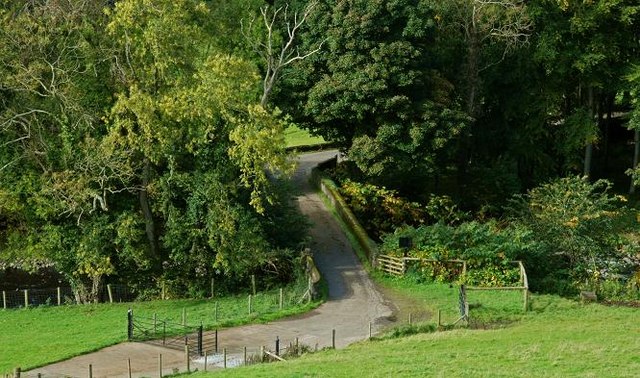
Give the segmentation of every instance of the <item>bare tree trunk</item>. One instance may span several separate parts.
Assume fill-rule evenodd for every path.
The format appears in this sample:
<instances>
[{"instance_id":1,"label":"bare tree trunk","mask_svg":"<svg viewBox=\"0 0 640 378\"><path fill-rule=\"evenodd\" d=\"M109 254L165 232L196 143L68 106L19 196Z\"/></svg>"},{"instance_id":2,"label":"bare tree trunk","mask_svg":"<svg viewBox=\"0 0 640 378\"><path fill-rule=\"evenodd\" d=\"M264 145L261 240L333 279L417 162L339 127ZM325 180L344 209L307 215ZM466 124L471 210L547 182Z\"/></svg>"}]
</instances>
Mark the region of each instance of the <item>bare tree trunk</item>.
<instances>
[{"instance_id":1,"label":"bare tree trunk","mask_svg":"<svg viewBox=\"0 0 640 378\"><path fill-rule=\"evenodd\" d=\"M288 5L273 9L268 6L261 7L260 10L263 23L266 29L266 36L256 38L253 33L255 26L255 17L246 26L241 20L241 32L254 50L262 59L265 64L265 73L263 79L263 91L260 102L261 106L266 109L272 90L278 79L283 68L297 61L302 60L320 51L324 40L315 48L303 53L298 50L297 46L299 29L304 25L318 3L317 1L310 1L301 13L295 12L290 16ZM279 18L282 18L283 25L286 26L286 33L282 37L282 41L278 42L276 36L278 28L276 24Z\"/></svg>"},{"instance_id":2,"label":"bare tree trunk","mask_svg":"<svg viewBox=\"0 0 640 378\"><path fill-rule=\"evenodd\" d=\"M142 189L139 193L139 199L145 222L145 230L149 243L151 256L154 260L159 258L159 250L153 214L150 208L147 187L149 185L151 164L148 158L145 157L143 165L142 182Z\"/></svg>"}]
</instances>

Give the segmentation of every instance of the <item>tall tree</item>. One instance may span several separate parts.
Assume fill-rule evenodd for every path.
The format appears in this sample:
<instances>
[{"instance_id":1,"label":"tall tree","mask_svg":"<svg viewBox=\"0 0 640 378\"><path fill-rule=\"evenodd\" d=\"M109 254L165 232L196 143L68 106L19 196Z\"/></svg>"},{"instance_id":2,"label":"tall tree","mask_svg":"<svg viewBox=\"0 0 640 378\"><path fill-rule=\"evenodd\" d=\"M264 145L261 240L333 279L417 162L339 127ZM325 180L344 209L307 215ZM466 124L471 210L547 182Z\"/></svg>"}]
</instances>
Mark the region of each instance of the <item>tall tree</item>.
<instances>
[{"instance_id":1,"label":"tall tree","mask_svg":"<svg viewBox=\"0 0 640 378\"><path fill-rule=\"evenodd\" d=\"M264 215L280 197L272 188L271 172L283 177L292 166L284 150L283 122L258 104L258 77L254 63L224 51L233 38L224 35L214 43L209 43L221 29L212 28L209 7L198 1L126 0L115 2L50 1L34 2L3 1L0 11L0 172L0 259L28 268L52 263L74 287L79 302L94 301L105 276L144 284L163 279L175 282L176 292L195 291L213 275L225 275L231 279L291 258L291 251L278 249L290 245L269 243L279 239L278 226L265 230L273 214Z\"/></svg>"},{"instance_id":2,"label":"tall tree","mask_svg":"<svg viewBox=\"0 0 640 378\"><path fill-rule=\"evenodd\" d=\"M260 103L263 108L267 108L271 93L284 68L296 62L304 59L318 52L321 48L324 41L319 41L318 46L307 51L301 52L299 46L299 35L307 20L312 14L317 5L317 1L310 1L301 12L289 10L289 4L278 7L272 7L266 6L260 7L260 20L256 21L255 17L245 23L241 23L242 33L254 52L261 58L261 62L264 67L262 93ZM263 26L259 28L255 23L259 23Z\"/></svg>"},{"instance_id":3,"label":"tall tree","mask_svg":"<svg viewBox=\"0 0 640 378\"><path fill-rule=\"evenodd\" d=\"M479 156L475 156L480 148L479 142L482 135L489 133L479 119L485 115L483 105L492 94L485 82L489 69L501 66L504 59L528 42L532 29L532 24L528 16L525 2L520 0L458 0L434 3L438 13L439 42L444 51L449 50L453 57L448 60L449 68L443 66L443 70L450 71L448 78L455 83L457 92L464 104L465 112L475 121L457 139L457 159L458 185L462 190L471 181L467 173L472 162L480 161Z\"/></svg>"},{"instance_id":4,"label":"tall tree","mask_svg":"<svg viewBox=\"0 0 640 378\"><path fill-rule=\"evenodd\" d=\"M110 106L108 64L109 46L102 33L106 20L101 8L108 2L84 2L80 3L61 1L21 2L5 1L0 12L0 90L3 99L0 120L0 213L6 220L7 227L0 231L0 243L5 258L27 269L35 269L41 264L52 264L64 275L74 288L78 301L89 301L95 299L103 276L113 271L110 254L113 227L108 227L109 217L104 211L109 207L109 196L127 189L127 182L130 175L126 151L115 151L108 142L102 140L105 130L101 117L105 108Z\"/></svg>"},{"instance_id":5,"label":"tall tree","mask_svg":"<svg viewBox=\"0 0 640 378\"><path fill-rule=\"evenodd\" d=\"M141 0L128 0L117 3L108 29L121 51L113 64L120 77L121 89L111 113L111 132L123 147L132 149L139 164L140 206L145 219L147 235L153 256L166 262L164 278L184 281L185 273L196 270L194 284L217 271L233 274L245 274L250 269L264 264L271 250L256 213L263 213L266 205L272 201L268 172L287 173L291 166L284 150L283 123L256 102L258 77L254 66L248 61L225 53L212 46L204 53L202 48L210 37L204 27L209 16L208 8L202 3L189 0L176 1L154 0L152 6Z\"/></svg>"},{"instance_id":6,"label":"tall tree","mask_svg":"<svg viewBox=\"0 0 640 378\"><path fill-rule=\"evenodd\" d=\"M287 72L286 83L280 88L277 102L301 122L305 122L310 129L328 139L335 141L347 151L350 157L368 176L382 183L396 187L413 183L419 186L420 178L429 177L437 167L435 160L435 151L443 151L448 142L464 127L466 119L457 111L458 105L451 95L452 85L434 70L433 41L435 30L435 13L428 1L375 1L346 0L319 2L317 14L304 38L306 45L310 46L327 39L321 51ZM302 107L286 105L303 103ZM410 176L416 180L406 180Z\"/></svg>"},{"instance_id":7,"label":"tall tree","mask_svg":"<svg viewBox=\"0 0 640 378\"><path fill-rule=\"evenodd\" d=\"M629 124L630 129L634 130L634 150L632 164L631 168L626 172L632 176L629 193L634 195L636 187L640 182L640 168L639 164L640 160L640 65L633 65L630 70L630 72L626 77L632 87L630 93L633 97L632 102L633 107Z\"/></svg>"},{"instance_id":8,"label":"tall tree","mask_svg":"<svg viewBox=\"0 0 640 378\"><path fill-rule=\"evenodd\" d=\"M557 100L555 113L563 128L559 151L568 162L575 161L578 149L583 149L582 170L583 174L590 175L593 146L599 139L598 126L596 116L601 111L597 108L608 98L613 97L623 84L623 73L629 62L637 53L637 29L638 7L634 1L610 1L606 0L587 2L542 0L529 3L537 26L538 33L535 58L544 68L547 74L548 90Z\"/></svg>"}]
</instances>

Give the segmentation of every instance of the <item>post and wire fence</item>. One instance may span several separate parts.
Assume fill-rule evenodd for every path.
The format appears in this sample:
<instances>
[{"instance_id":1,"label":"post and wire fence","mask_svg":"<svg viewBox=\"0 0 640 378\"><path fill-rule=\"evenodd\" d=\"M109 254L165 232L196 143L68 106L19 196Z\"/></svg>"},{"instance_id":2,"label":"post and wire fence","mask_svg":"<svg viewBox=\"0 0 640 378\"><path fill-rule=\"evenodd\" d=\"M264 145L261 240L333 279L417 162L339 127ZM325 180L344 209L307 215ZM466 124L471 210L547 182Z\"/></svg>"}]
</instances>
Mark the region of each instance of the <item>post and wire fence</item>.
<instances>
[{"instance_id":1,"label":"post and wire fence","mask_svg":"<svg viewBox=\"0 0 640 378\"><path fill-rule=\"evenodd\" d=\"M77 304L79 303L71 287L60 286L49 288L32 288L9 290L2 290L0 304L2 309L7 309L26 308L42 306L59 306ZM103 286L98 293L97 302L109 303L131 302L136 300L137 295L134 290L125 285L115 284L109 284Z\"/></svg>"}]
</instances>

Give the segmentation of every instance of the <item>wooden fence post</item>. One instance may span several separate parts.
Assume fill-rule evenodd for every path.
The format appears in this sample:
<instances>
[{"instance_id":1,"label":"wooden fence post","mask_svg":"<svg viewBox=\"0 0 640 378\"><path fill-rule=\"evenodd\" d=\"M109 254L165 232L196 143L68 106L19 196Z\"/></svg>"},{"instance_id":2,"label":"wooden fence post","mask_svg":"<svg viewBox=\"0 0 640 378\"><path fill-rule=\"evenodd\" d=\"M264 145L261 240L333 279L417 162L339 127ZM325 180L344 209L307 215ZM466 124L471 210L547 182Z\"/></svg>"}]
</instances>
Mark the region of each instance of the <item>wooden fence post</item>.
<instances>
[{"instance_id":1,"label":"wooden fence post","mask_svg":"<svg viewBox=\"0 0 640 378\"><path fill-rule=\"evenodd\" d=\"M336 332L334 328L332 331L332 348L334 349L336 348L335 343Z\"/></svg>"},{"instance_id":2,"label":"wooden fence post","mask_svg":"<svg viewBox=\"0 0 640 378\"><path fill-rule=\"evenodd\" d=\"M223 368L227 369L227 349L225 348L223 348Z\"/></svg>"},{"instance_id":3,"label":"wooden fence post","mask_svg":"<svg viewBox=\"0 0 640 378\"><path fill-rule=\"evenodd\" d=\"M131 360L129 357L128 360L128 378L132 378Z\"/></svg>"},{"instance_id":4,"label":"wooden fence post","mask_svg":"<svg viewBox=\"0 0 640 378\"><path fill-rule=\"evenodd\" d=\"M252 292L255 297L256 294L256 286L255 275L251 275L251 280Z\"/></svg>"},{"instance_id":5,"label":"wooden fence post","mask_svg":"<svg viewBox=\"0 0 640 378\"><path fill-rule=\"evenodd\" d=\"M372 324L373 323L369 322L369 339L373 338L372 337Z\"/></svg>"},{"instance_id":6,"label":"wooden fence post","mask_svg":"<svg viewBox=\"0 0 640 378\"><path fill-rule=\"evenodd\" d=\"M159 354L158 364L159 370L159 377L162 378L163 376L162 355L163 354Z\"/></svg>"},{"instance_id":7,"label":"wooden fence post","mask_svg":"<svg viewBox=\"0 0 640 378\"><path fill-rule=\"evenodd\" d=\"M57 287L57 305L60 306L61 304L61 288L59 287Z\"/></svg>"},{"instance_id":8,"label":"wooden fence post","mask_svg":"<svg viewBox=\"0 0 640 378\"><path fill-rule=\"evenodd\" d=\"M88 372L89 372L88 376L89 378L93 378L93 373L92 364L89 364L88 369L89 367Z\"/></svg>"},{"instance_id":9,"label":"wooden fence post","mask_svg":"<svg viewBox=\"0 0 640 378\"><path fill-rule=\"evenodd\" d=\"M7 309L6 292L7 291L2 291L3 308L3 309Z\"/></svg>"},{"instance_id":10,"label":"wooden fence post","mask_svg":"<svg viewBox=\"0 0 640 378\"><path fill-rule=\"evenodd\" d=\"M243 348L243 365L245 365L246 367L248 359L247 358L247 348L245 345Z\"/></svg>"},{"instance_id":11,"label":"wooden fence post","mask_svg":"<svg viewBox=\"0 0 640 378\"><path fill-rule=\"evenodd\" d=\"M28 296L28 289L25 289L24 292L24 296L25 308L28 308L29 307Z\"/></svg>"},{"instance_id":12,"label":"wooden fence post","mask_svg":"<svg viewBox=\"0 0 640 378\"><path fill-rule=\"evenodd\" d=\"M252 295L250 294L248 298L248 311L250 315L252 312Z\"/></svg>"},{"instance_id":13,"label":"wooden fence post","mask_svg":"<svg viewBox=\"0 0 640 378\"><path fill-rule=\"evenodd\" d=\"M210 298L212 298L213 299L215 295L214 294L214 279L212 276L210 283Z\"/></svg>"},{"instance_id":14,"label":"wooden fence post","mask_svg":"<svg viewBox=\"0 0 640 378\"><path fill-rule=\"evenodd\" d=\"M189 374L190 370L190 366L189 349L189 344L185 345L185 362L187 367L187 371Z\"/></svg>"},{"instance_id":15,"label":"wooden fence post","mask_svg":"<svg viewBox=\"0 0 640 378\"><path fill-rule=\"evenodd\" d=\"M526 287L523 291L524 297L524 312L527 312L529 308L529 301L528 294L528 290Z\"/></svg>"},{"instance_id":16,"label":"wooden fence post","mask_svg":"<svg viewBox=\"0 0 640 378\"><path fill-rule=\"evenodd\" d=\"M219 349L218 346L218 330L216 327L215 334L215 353L217 354Z\"/></svg>"},{"instance_id":17,"label":"wooden fence post","mask_svg":"<svg viewBox=\"0 0 640 378\"><path fill-rule=\"evenodd\" d=\"M165 300L166 296L166 285L164 281L162 282L161 293L161 300Z\"/></svg>"},{"instance_id":18,"label":"wooden fence post","mask_svg":"<svg viewBox=\"0 0 640 378\"><path fill-rule=\"evenodd\" d=\"M442 310L438 309L437 316L437 325L439 329L441 326L441 311Z\"/></svg>"},{"instance_id":19,"label":"wooden fence post","mask_svg":"<svg viewBox=\"0 0 640 378\"><path fill-rule=\"evenodd\" d=\"M107 290L109 299L109 303L113 303L113 299L112 290L111 284L107 284Z\"/></svg>"},{"instance_id":20,"label":"wooden fence post","mask_svg":"<svg viewBox=\"0 0 640 378\"><path fill-rule=\"evenodd\" d=\"M280 288L279 291L279 310L282 310L283 308L284 297L283 288Z\"/></svg>"}]
</instances>

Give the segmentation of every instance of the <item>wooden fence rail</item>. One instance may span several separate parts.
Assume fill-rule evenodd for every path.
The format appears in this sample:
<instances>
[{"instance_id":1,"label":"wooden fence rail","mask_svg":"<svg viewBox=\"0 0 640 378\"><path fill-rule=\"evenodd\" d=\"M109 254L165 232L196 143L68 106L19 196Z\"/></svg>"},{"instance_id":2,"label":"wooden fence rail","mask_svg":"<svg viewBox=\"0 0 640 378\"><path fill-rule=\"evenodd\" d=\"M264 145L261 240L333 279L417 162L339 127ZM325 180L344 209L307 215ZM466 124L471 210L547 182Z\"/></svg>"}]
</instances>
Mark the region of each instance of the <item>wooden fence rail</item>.
<instances>
[{"instance_id":1,"label":"wooden fence rail","mask_svg":"<svg viewBox=\"0 0 640 378\"><path fill-rule=\"evenodd\" d=\"M387 255L378 255L377 258L377 263L380 269L386 273L398 276L403 276L406 272L406 262L405 258L401 258Z\"/></svg>"},{"instance_id":2,"label":"wooden fence rail","mask_svg":"<svg viewBox=\"0 0 640 378\"><path fill-rule=\"evenodd\" d=\"M462 264L462 275L465 275L467 271L467 265L465 260L443 260L427 259L408 257L398 257L387 255L378 255L376 258L376 266L384 272L397 276L402 276L407 272L407 261L417 261L423 263L458 264ZM493 287L477 287L472 286L466 287L466 290L473 291L487 291L491 290L500 291L522 291L523 295L523 306L525 313L529 307L529 288L528 279L525 268L521 261L512 261L513 264L517 264L520 273L519 286Z\"/></svg>"}]
</instances>

